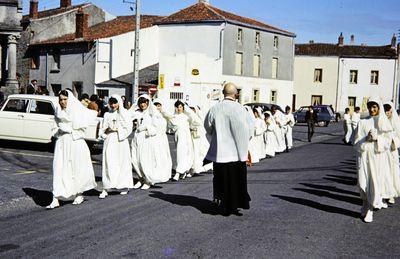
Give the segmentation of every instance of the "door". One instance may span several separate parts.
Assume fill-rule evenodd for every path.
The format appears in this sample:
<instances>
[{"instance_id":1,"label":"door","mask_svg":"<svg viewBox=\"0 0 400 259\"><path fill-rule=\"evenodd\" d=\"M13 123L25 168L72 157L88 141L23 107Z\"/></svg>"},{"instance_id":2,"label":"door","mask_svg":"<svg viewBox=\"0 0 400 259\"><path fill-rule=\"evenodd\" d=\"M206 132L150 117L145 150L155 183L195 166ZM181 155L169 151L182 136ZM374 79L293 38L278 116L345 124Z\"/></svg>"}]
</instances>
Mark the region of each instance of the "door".
<instances>
[{"instance_id":1,"label":"door","mask_svg":"<svg viewBox=\"0 0 400 259\"><path fill-rule=\"evenodd\" d=\"M311 105L315 106L317 105L321 105L322 103L322 96L320 95L312 95L311 100Z\"/></svg>"},{"instance_id":2,"label":"door","mask_svg":"<svg viewBox=\"0 0 400 259\"><path fill-rule=\"evenodd\" d=\"M55 110L52 103L50 101L40 100L31 100L29 105L28 112L25 117L24 121L23 130L24 136L28 141L41 142L50 142L52 135L52 130L55 126L54 113Z\"/></svg>"},{"instance_id":3,"label":"door","mask_svg":"<svg viewBox=\"0 0 400 259\"><path fill-rule=\"evenodd\" d=\"M26 116L26 112L29 100L21 98L14 98L8 100L0 113L0 134L1 138L8 139L12 139L19 140L23 138L23 125L24 117Z\"/></svg>"}]
</instances>

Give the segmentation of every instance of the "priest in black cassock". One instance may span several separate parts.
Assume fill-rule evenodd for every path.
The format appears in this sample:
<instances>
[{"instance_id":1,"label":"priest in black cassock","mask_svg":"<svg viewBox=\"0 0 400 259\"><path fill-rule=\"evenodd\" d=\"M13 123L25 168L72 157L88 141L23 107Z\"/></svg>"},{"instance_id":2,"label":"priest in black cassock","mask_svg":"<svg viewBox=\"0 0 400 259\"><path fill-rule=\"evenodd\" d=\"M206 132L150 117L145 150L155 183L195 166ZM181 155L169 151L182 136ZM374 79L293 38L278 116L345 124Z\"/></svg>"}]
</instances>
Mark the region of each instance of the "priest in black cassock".
<instances>
[{"instance_id":1,"label":"priest in black cassock","mask_svg":"<svg viewBox=\"0 0 400 259\"><path fill-rule=\"evenodd\" d=\"M231 83L227 83L224 87L224 100L212 107L205 118L204 126L211 139L210 148L205 159L214 162L214 177L213 181L214 193L214 200L222 209L223 215L240 214L238 208L246 209L250 208L249 203L251 199L247 191L247 167L246 162L248 158L249 142L252 132L252 119L241 104L237 102L238 91L235 85Z\"/></svg>"}]
</instances>

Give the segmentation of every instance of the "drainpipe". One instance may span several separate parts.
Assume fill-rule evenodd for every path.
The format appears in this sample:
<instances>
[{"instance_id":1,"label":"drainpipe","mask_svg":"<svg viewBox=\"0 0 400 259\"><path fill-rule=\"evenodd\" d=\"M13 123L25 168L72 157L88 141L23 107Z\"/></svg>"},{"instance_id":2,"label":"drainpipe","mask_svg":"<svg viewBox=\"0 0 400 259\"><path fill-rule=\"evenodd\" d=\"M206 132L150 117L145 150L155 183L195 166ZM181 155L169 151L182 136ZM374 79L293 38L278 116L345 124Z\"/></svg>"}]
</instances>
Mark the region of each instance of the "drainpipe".
<instances>
[{"instance_id":1,"label":"drainpipe","mask_svg":"<svg viewBox=\"0 0 400 259\"><path fill-rule=\"evenodd\" d=\"M397 111L398 105L398 86L397 79L398 81L397 75L398 59L397 59L395 60L394 61L394 67L393 84L393 96L392 100L395 106L395 107Z\"/></svg>"},{"instance_id":2,"label":"drainpipe","mask_svg":"<svg viewBox=\"0 0 400 259\"><path fill-rule=\"evenodd\" d=\"M45 68L45 86L47 90L49 90L48 85L48 58L49 56L47 51L46 53Z\"/></svg>"},{"instance_id":3,"label":"drainpipe","mask_svg":"<svg viewBox=\"0 0 400 259\"><path fill-rule=\"evenodd\" d=\"M227 21L224 22L224 26L220 31L220 38L219 55L218 60L222 59L223 57L223 47L224 35L225 29L227 25Z\"/></svg>"},{"instance_id":4,"label":"drainpipe","mask_svg":"<svg viewBox=\"0 0 400 259\"><path fill-rule=\"evenodd\" d=\"M340 100L340 93L342 87L342 81L340 77L342 74L341 72L342 68L341 63L342 61L339 55L338 60L338 64L337 77L337 81L336 98L336 106L335 108L336 112L339 112ZM340 91L339 90L340 87Z\"/></svg>"}]
</instances>

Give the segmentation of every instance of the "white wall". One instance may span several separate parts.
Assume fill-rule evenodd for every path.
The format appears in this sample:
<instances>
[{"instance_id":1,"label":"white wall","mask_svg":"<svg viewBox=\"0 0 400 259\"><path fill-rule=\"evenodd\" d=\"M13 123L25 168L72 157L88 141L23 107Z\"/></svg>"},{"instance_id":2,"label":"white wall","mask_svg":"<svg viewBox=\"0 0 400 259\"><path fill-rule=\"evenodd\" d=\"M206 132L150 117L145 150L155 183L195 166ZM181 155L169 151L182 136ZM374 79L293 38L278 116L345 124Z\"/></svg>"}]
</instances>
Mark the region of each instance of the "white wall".
<instances>
[{"instance_id":1,"label":"white wall","mask_svg":"<svg viewBox=\"0 0 400 259\"><path fill-rule=\"evenodd\" d=\"M348 97L356 97L356 105L362 108L363 104L363 99L374 96L379 97L384 101L388 101L393 100L396 94L394 89L395 75L395 60L383 59L371 59L344 58L340 59L339 78L339 84L338 82L339 92L338 104L339 108L338 111L343 112L346 107L348 107ZM378 85L370 84L371 70L379 70L379 81ZM358 80L357 84L350 84L350 70L358 70Z\"/></svg>"},{"instance_id":2,"label":"white wall","mask_svg":"<svg viewBox=\"0 0 400 259\"><path fill-rule=\"evenodd\" d=\"M95 83L97 84L108 80L114 78L133 72L133 65L134 59L132 50L134 49L134 31L109 38L100 39L96 42L97 46L96 69ZM139 68L141 69L158 63L159 55L159 45L158 26L154 26L149 28L141 29L140 34L140 64Z\"/></svg>"},{"instance_id":3,"label":"white wall","mask_svg":"<svg viewBox=\"0 0 400 259\"><path fill-rule=\"evenodd\" d=\"M338 70L338 57L324 57L302 56L296 56L294 62L294 93L296 96L296 108L303 106L307 106L311 104L312 95L321 95L323 104L333 105L336 110L336 105ZM315 69L322 69L322 83L314 82L314 73Z\"/></svg>"}]
</instances>

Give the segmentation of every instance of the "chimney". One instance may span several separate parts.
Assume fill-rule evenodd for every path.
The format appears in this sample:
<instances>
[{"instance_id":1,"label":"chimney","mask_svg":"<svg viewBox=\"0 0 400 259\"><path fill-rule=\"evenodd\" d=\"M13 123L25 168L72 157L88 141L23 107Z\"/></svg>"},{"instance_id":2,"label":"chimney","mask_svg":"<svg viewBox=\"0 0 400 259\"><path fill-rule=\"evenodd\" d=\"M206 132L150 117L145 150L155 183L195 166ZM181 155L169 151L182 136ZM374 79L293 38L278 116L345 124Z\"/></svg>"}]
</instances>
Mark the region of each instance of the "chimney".
<instances>
[{"instance_id":1,"label":"chimney","mask_svg":"<svg viewBox=\"0 0 400 259\"><path fill-rule=\"evenodd\" d=\"M341 33L338 39L338 46L341 46L341 48L344 44L344 38L342 32Z\"/></svg>"},{"instance_id":2,"label":"chimney","mask_svg":"<svg viewBox=\"0 0 400 259\"><path fill-rule=\"evenodd\" d=\"M30 2L30 6L29 17L33 19L37 19L38 17L38 0L31 0Z\"/></svg>"},{"instance_id":3,"label":"chimney","mask_svg":"<svg viewBox=\"0 0 400 259\"><path fill-rule=\"evenodd\" d=\"M209 2L211 1L207 0L199 0L199 3L210 4Z\"/></svg>"},{"instance_id":4,"label":"chimney","mask_svg":"<svg viewBox=\"0 0 400 259\"><path fill-rule=\"evenodd\" d=\"M391 48L394 49L396 48L396 44L397 40L396 34L394 33L391 40Z\"/></svg>"},{"instance_id":5,"label":"chimney","mask_svg":"<svg viewBox=\"0 0 400 259\"><path fill-rule=\"evenodd\" d=\"M314 44L314 40L309 40L309 44Z\"/></svg>"},{"instance_id":6,"label":"chimney","mask_svg":"<svg viewBox=\"0 0 400 259\"><path fill-rule=\"evenodd\" d=\"M72 4L72 2L71 4L72 0L60 0L60 8L66 8L71 6Z\"/></svg>"},{"instance_id":7,"label":"chimney","mask_svg":"<svg viewBox=\"0 0 400 259\"><path fill-rule=\"evenodd\" d=\"M355 36L353 35L351 35L350 41L350 45L354 45L355 43Z\"/></svg>"},{"instance_id":8,"label":"chimney","mask_svg":"<svg viewBox=\"0 0 400 259\"><path fill-rule=\"evenodd\" d=\"M76 14L76 25L75 38L83 38L87 36L88 28L88 17L89 15L84 13L81 7Z\"/></svg>"}]
</instances>

